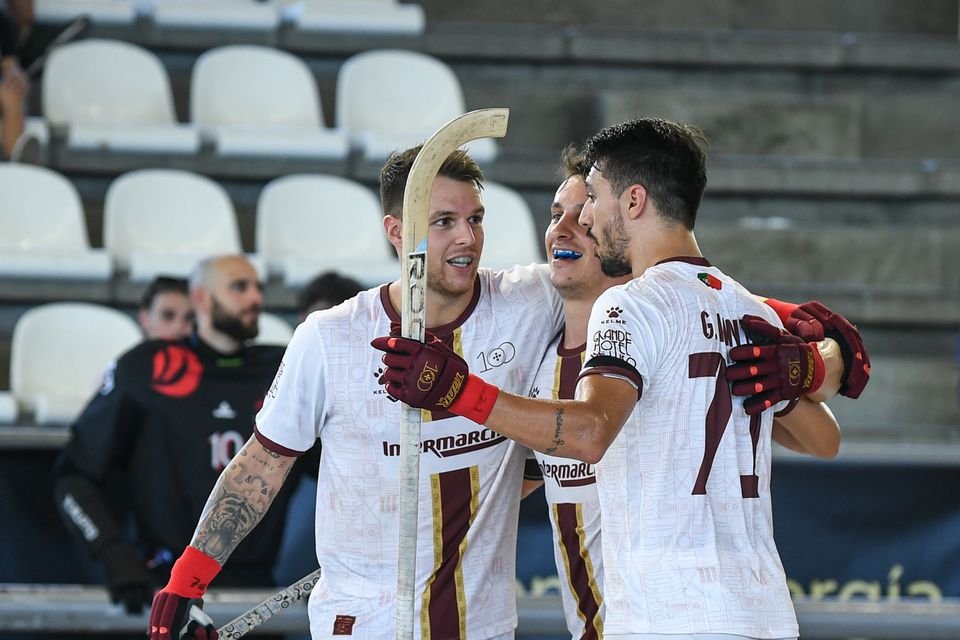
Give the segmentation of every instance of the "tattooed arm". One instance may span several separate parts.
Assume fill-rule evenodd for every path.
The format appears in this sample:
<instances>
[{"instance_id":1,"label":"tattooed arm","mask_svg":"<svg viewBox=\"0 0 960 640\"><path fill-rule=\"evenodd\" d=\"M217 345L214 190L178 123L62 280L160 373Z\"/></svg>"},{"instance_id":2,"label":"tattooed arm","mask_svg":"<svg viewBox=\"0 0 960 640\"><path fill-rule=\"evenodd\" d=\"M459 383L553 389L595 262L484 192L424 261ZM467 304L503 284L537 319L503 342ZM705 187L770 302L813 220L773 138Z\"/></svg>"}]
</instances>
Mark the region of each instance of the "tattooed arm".
<instances>
[{"instance_id":1,"label":"tattooed arm","mask_svg":"<svg viewBox=\"0 0 960 640\"><path fill-rule=\"evenodd\" d=\"M545 400L523 397L500 391L485 426L534 450L593 463L597 462L616 437L637 402L637 388L623 379L598 375L590 375L580 380L577 388L578 400Z\"/></svg>"},{"instance_id":2,"label":"tattooed arm","mask_svg":"<svg viewBox=\"0 0 960 640\"><path fill-rule=\"evenodd\" d=\"M297 458L279 455L264 448L255 437L251 437L221 474L202 512L198 526L190 544L223 565L232 552L240 542L262 519L278 493Z\"/></svg>"}]
</instances>

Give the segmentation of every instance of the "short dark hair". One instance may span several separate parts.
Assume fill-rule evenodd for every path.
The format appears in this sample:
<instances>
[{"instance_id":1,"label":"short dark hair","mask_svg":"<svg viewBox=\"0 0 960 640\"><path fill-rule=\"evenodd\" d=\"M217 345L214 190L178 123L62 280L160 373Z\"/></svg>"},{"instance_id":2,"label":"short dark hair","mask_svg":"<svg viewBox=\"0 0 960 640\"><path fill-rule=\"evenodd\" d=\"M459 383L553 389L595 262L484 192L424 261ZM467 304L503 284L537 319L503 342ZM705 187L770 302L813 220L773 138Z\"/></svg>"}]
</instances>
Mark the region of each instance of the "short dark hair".
<instances>
[{"instance_id":1,"label":"short dark hair","mask_svg":"<svg viewBox=\"0 0 960 640\"><path fill-rule=\"evenodd\" d=\"M586 153L587 167L599 170L611 184L616 197L632 184L642 184L664 218L669 221L679 223L692 231L707 180L705 164L708 143L702 132L695 127L656 118L642 118L604 128L586 141Z\"/></svg>"},{"instance_id":2,"label":"short dark hair","mask_svg":"<svg viewBox=\"0 0 960 640\"><path fill-rule=\"evenodd\" d=\"M380 173L380 195L383 212L394 217L401 218L405 186L412 166L423 145L421 144L401 152L396 151L390 154ZM475 161L464 151L458 149L449 155L441 165L437 175L463 182L471 182L482 188L484 177L482 171Z\"/></svg>"},{"instance_id":3,"label":"short dark hair","mask_svg":"<svg viewBox=\"0 0 960 640\"><path fill-rule=\"evenodd\" d=\"M328 301L331 306L335 306L348 299L353 297L365 288L354 279L330 271L322 273L314 278L298 292L296 300L298 314L303 315L317 303L322 300Z\"/></svg>"},{"instance_id":4,"label":"short dark hair","mask_svg":"<svg viewBox=\"0 0 960 640\"><path fill-rule=\"evenodd\" d=\"M569 144L561 151L561 167L559 171L560 178L565 181L574 176L585 178L589 170L589 166L586 161L585 153L574 144Z\"/></svg>"},{"instance_id":5,"label":"short dark hair","mask_svg":"<svg viewBox=\"0 0 960 640\"><path fill-rule=\"evenodd\" d=\"M152 305L155 298L159 295L165 293L180 293L184 295L188 295L188 284L185 279L165 276L157 276L148 286L145 290L140 300L139 307L140 310L148 310Z\"/></svg>"}]
</instances>

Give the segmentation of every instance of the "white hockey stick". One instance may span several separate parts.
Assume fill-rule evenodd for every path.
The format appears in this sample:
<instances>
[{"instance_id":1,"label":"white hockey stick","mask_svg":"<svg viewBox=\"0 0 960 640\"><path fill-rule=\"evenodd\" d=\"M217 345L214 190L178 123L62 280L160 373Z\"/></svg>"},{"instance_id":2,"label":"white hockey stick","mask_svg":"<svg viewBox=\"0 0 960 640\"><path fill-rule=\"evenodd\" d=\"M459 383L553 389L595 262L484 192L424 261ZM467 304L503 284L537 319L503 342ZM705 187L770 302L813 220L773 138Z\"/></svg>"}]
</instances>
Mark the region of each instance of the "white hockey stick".
<instances>
[{"instance_id":1,"label":"white hockey stick","mask_svg":"<svg viewBox=\"0 0 960 640\"><path fill-rule=\"evenodd\" d=\"M283 611L309 594L320 578L322 569L318 569L262 602L225 625L218 629L219 637L223 640L235 640L244 636L252 630Z\"/></svg>"},{"instance_id":2,"label":"white hockey stick","mask_svg":"<svg viewBox=\"0 0 960 640\"><path fill-rule=\"evenodd\" d=\"M427 239L430 197L434 180L442 164L452 152L469 141L484 137L504 137L507 128L509 109L500 108L473 111L453 119L437 131L423 146L411 168L406 184L403 202L402 319L401 336L424 341L426 322L426 291ZM419 448L421 437L421 410L404 406L401 413L399 476L399 542L396 639L413 640L414 625L419 486Z\"/></svg>"}]
</instances>

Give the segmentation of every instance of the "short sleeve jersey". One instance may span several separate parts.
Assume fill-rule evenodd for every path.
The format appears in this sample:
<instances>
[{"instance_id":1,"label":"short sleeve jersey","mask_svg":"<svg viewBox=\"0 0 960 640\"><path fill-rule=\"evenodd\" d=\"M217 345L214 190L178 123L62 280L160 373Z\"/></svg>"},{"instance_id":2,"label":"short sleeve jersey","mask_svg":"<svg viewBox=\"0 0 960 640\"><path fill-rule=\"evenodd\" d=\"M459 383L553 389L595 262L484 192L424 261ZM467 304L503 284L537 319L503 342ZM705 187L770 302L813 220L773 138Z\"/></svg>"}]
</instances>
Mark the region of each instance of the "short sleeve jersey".
<instances>
[{"instance_id":1,"label":"short sleeve jersey","mask_svg":"<svg viewBox=\"0 0 960 640\"><path fill-rule=\"evenodd\" d=\"M678 258L651 266L641 277L603 293L594 305L589 324L585 375L598 374L621 377L634 383L641 395L631 415L595 470L603 524L605 635L724 633L759 638L797 637L798 627L773 535L770 487L772 410L752 418L744 412L741 398L732 398L724 375L730 348L746 342L738 320L749 312L781 327L775 313L703 258Z\"/></svg>"},{"instance_id":2,"label":"short sleeve jersey","mask_svg":"<svg viewBox=\"0 0 960 640\"><path fill-rule=\"evenodd\" d=\"M400 404L392 401L378 381L383 369L381 353L370 346L371 339L388 334L399 318L384 287L362 293L334 309L313 313L296 331L257 421L258 438L273 451L305 451L319 437L324 449L319 471L316 524L317 557L324 572L310 599L311 632L314 639L343 635L364 639L395 637L398 536L398 480ZM454 414L424 412L420 461L419 520L416 583L416 636L436 640L494 637L511 631L515 625L515 548L520 495L526 450L487 428ZM550 283L547 267L539 265L496 272L480 268L472 302L463 315L449 325L429 329L464 358L474 374L502 388L519 394L529 391L537 365L561 322L561 304Z\"/></svg>"},{"instance_id":3,"label":"short sleeve jersey","mask_svg":"<svg viewBox=\"0 0 960 640\"><path fill-rule=\"evenodd\" d=\"M603 579L601 548L600 513L593 466L585 462L533 452L543 477L553 536L555 561L561 586L561 595L567 627L573 639L595 640L603 636L601 587ZM571 349L564 348L562 332L552 342L537 372L531 397L555 399L573 399L585 351L585 345Z\"/></svg>"}]
</instances>

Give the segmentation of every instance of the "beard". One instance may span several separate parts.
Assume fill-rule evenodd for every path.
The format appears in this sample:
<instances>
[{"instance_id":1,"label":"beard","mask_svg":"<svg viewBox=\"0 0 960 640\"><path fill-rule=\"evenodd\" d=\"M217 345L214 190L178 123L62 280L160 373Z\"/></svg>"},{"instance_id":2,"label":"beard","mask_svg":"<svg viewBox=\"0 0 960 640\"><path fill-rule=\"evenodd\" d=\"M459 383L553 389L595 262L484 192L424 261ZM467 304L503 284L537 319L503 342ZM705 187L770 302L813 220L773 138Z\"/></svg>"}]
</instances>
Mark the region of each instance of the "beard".
<instances>
[{"instance_id":1,"label":"beard","mask_svg":"<svg viewBox=\"0 0 960 640\"><path fill-rule=\"evenodd\" d=\"M616 278L632 274L632 268L627 253L629 245L629 238L626 232L622 217L617 213L601 231L602 240L597 237L597 255L600 261L601 270L607 277Z\"/></svg>"},{"instance_id":2,"label":"beard","mask_svg":"<svg viewBox=\"0 0 960 640\"><path fill-rule=\"evenodd\" d=\"M213 307L212 314L212 324L214 328L236 340L243 342L255 338L259 332L258 324L256 320L250 324L246 324L238 314L231 314L211 295Z\"/></svg>"}]
</instances>

